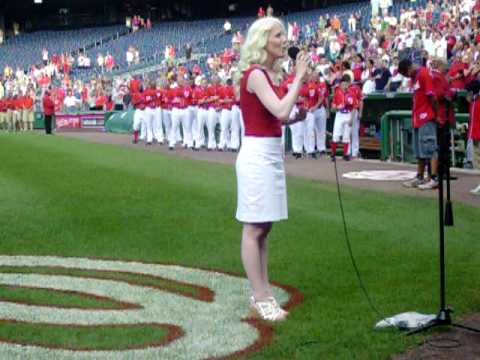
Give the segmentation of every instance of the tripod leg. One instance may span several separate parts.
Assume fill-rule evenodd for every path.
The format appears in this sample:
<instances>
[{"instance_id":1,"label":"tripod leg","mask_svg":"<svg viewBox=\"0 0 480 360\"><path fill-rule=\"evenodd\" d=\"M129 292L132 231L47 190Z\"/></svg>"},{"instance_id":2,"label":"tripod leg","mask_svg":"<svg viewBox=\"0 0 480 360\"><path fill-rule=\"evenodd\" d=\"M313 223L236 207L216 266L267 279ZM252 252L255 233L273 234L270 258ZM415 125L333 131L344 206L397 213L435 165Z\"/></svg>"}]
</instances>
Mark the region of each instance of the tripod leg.
<instances>
[{"instance_id":1,"label":"tripod leg","mask_svg":"<svg viewBox=\"0 0 480 360\"><path fill-rule=\"evenodd\" d=\"M452 326L463 329L474 332L480 333L480 329L475 328L467 326L461 324L453 323Z\"/></svg>"},{"instance_id":2,"label":"tripod leg","mask_svg":"<svg viewBox=\"0 0 480 360\"><path fill-rule=\"evenodd\" d=\"M408 336L414 335L416 334L427 331L439 325L438 324L436 320L436 318L429 323L423 326L421 326L410 331L405 334Z\"/></svg>"}]
</instances>

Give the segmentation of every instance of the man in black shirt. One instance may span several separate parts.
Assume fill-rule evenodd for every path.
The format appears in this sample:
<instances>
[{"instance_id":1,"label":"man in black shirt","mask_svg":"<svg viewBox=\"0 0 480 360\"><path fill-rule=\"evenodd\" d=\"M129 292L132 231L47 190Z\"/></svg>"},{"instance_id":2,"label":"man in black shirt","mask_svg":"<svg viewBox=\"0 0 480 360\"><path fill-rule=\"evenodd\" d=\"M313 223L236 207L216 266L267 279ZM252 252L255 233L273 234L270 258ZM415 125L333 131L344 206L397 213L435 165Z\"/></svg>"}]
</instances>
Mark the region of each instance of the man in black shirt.
<instances>
[{"instance_id":1,"label":"man in black shirt","mask_svg":"<svg viewBox=\"0 0 480 360\"><path fill-rule=\"evenodd\" d=\"M373 75L375 79L376 89L376 91L383 91L386 89L392 75L391 74L388 68L388 61L383 60L379 62L379 66L375 69Z\"/></svg>"}]
</instances>

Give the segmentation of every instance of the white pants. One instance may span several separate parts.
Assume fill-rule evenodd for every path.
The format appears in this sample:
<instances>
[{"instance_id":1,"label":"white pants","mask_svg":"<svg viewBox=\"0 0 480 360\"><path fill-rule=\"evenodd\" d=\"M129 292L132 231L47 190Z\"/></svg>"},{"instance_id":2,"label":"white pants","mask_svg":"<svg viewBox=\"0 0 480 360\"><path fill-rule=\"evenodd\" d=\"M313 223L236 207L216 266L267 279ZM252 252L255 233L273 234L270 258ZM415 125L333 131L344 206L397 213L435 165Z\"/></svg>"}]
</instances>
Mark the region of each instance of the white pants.
<instances>
[{"instance_id":1,"label":"white pants","mask_svg":"<svg viewBox=\"0 0 480 360\"><path fill-rule=\"evenodd\" d=\"M163 109L162 112L162 120L165 131L164 134L167 141L168 141L170 134L172 125L171 118L171 110L167 109Z\"/></svg>"},{"instance_id":2,"label":"white pants","mask_svg":"<svg viewBox=\"0 0 480 360\"><path fill-rule=\"evenodd\" d=\"M230 135L232 118L231 114L231 110L226 109L222 109L220 115L220 136L218 148L223 150L230 146Z\"/></svg>"},{"instance_id":3,"label":"white pants","mask_svg":"<svg viewBox=\"0 0 480 360\"><path fill-rule=\"evenodd\" d=\"M319 152L326 152L326 135L327 115L326 108L322 106L314 111L315 123L316 143L316 147Z\"/></svg>"},{"instance_id":4,"label":"white pants","mask_svg":"<svg viewBox=\"0 0 480 360\"><path fill-rule=\"evenodd\" d=\"M193 113L192 109L189 107L185 109L184 110L184 115L181 122L182 126L183 134L183 145L184 147L193 148L193 138L192 133Z\"/></svg>"},{"instance_id":5,"label":"white pants","mask_svg":"<svg viewBox=\"0 0 480 360\"><path fill-rule=\"evenodd\" d=\"M231 116L231 130L230 145L230 149L237 150L239 149L240 145L240 140L242 128L242 115L240 109L237 104L232 107Z\"/></svg>"},{"instance_id":6,"label":"white pants","mask_svg":"<svg viewBox=\"0 0 480 360\"><path fill-rule=\"evenodd\" d=\"M145 119L146 139L147 143L151 144L153 140L154 129L154 125L156 112L155 108L151 108L147 107L144 112L145 116L144 115Z\"/></svg>"},{"instance_id":7,"label":"white pants","mask_svg":"<svg viewBox=\"0 0 480 360\"><path fill-rule=\"evenodd\" d=\"M466 162L473 163L474 145L473 141L472 139L468 139L467 142L467 144L465 152L465 158L464 162Z\"/></svg>"},{"instance_id":8,"label":"white pants","mask_svg":"<svg viewBox=\"0 0 480 360\"><path fill-rule=\"evenodd\" d=\"M194 138L195 148L199 149L200 148L205 145L205 127L207 123L208 117L208 110L203 108L198 108L197 114L196 121L195 123L196 127L194 134Z\"/></svg>"},{"instance_id":9,"label":"white pants","mask_svg":"<svg viewBox=\"0 0 480 360\"><path fill-rule=\"evenodd\" d=\"M163 143L165 138L164 134L163 123L163 112L162 108L158 107L155 109L155 113L153 127L153 136L156 141L160 143Z\"/></svg>"},{"instance_id":10,"label":"white pants","mask_svg":"<svg viewBox=\"0 0 480 360\"><path fill-rule=\"evenodd\" d=\"M349 32L356 32L356 21L350 21L349 19L348 24Z\"/></svg>"},{"instance_id":11,"label":"white pants","mask_svg":"<svg viewBox=\"0 0 480 360\"><path fill-rule=\"evenodd\" d=\"M145 141L147 133L146 122L146 111L145 109L143 110L139 110L141 115L140 116L141 121L140 124L140 132L139 139L143 141L144 139Z\"/></svg>"},{"instance_id":12,"label":"white pants","mask_svg":"<svg viewBox=\"0 0 480 360\"><path fill-rule=\"evenodd\" d=\"M305 130L304 139L304 147L307 153L312 155L315 151L315 142L316 138L315 133L315 117L313 112L309 111L306 116L304 123L305 123L304 130Z\"/></svg>"},{"instance_id":13,"label":"white pants","mask_svg":"<svg viewBox=\"0 0 480 360\"><path fill-rule=\"evenodd\" d=\"M208 143L207 145L208 149L215 149L217 148L217 144L215 136L215 129L217 124L219 120L219 116L218 112L214 109L213 108L209 108L208 113L207 123L208 139Z\"/></svg>"},{"instance_id":14,"label":"white pants","mask_svg":"<svg viewBox=\"0 0 480 360\"><path fill-rule=\"evenodd\" d=\"M181 139L178 138L178 134L180 127L180 125L184 123L184 119L187 115L188 109L184 109L174 108L172 109L171 118L171 128L168 139L169 145L169 147L175 147L176 143Z\"/></svg>"},{"instance_id":15,"label":"white pants","mask_svg":"<svg viewBox=\"0 0 480 360\"><path fill-rule=\"evenodd\" d=\"M189 106L190 114L190 115L192 119L192 142L195 146L196 140L197 138L198 140L198 133L197 135L198 129L198 107L196 106L191 106L190 108Z\"/></svg>"},{"instance_id":16,"label":"white pants","mask_svg":"<svg viewBox=\"0 0 480 360\"><path fill-rule=\"evenodd\" d=\"M305 133L304 126L305 126L303 121L302 121L291 125L289 125L291 133L292 141L292 151L295 153L303 153L304 137L304 131ZM298 112L298 108L295 106L292 111L290 115L290 119L294 118L297 112Z\"/></svg>"},{"instance_id":17,"label":"white pants","mask_svg":"<svg viewBox=\"0 0 480 360\"><path fill-rule=\"evenodd\" d=\"M133 130L136 131L140 131L142 128L142 123L144 123L144 111L139 109L137 109L134 111L133 122Z\"/></svg>"},{"instance_id":18,"label":"white pants","mask_svg":"<svg viewBox=\"0 0 480 360\"><path fill-rule=\"evenodd\" d=\"M340 138L342 139L342 143L350 143L351 130L351 126L349 124L351 117L352 113L344 113L337 111L335 118L333 133L333 142L337 143L340 142Z\"/></svg>"},{"instance_id":19,"label":"white pants","mask_svg":"<svg viewBox=\"0 0 480 360\"><path fill-rule=\"evenodd\" d=\"M359 155L359 144L360 140L359 138L360 124L360 120L358 115L358 111L355 110L353 114L353 118L352 127L350 154L354 157L358 157Z\"/></svg>"}]
</instances>

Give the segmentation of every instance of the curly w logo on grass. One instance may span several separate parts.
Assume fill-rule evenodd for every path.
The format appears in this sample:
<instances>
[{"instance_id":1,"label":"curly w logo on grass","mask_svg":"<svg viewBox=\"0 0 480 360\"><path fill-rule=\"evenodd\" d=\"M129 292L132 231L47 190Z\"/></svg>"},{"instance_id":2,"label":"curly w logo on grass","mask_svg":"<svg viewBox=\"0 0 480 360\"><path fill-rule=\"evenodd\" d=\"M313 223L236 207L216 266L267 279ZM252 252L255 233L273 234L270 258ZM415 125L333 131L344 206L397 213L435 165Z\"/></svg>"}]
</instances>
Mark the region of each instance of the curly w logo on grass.
<instances>
[{"instance_id":1,"label":"curly w logo on grass","mask_svg":"<svg viewBox=\"0 0 480 360\"><path fill-rule=\"evenodd\" d=\"M54 257L0 256L0 359L134 359L203 359L234 358L259 349L269 341L271 333L270 329L252 320L246 320L248 310L245 301L248 284L245 279L227 274L172 265L146 264L142 263ZM283 304L291 299L288 292L276 286L274 291Z\"/></svg>"}]
</instances>

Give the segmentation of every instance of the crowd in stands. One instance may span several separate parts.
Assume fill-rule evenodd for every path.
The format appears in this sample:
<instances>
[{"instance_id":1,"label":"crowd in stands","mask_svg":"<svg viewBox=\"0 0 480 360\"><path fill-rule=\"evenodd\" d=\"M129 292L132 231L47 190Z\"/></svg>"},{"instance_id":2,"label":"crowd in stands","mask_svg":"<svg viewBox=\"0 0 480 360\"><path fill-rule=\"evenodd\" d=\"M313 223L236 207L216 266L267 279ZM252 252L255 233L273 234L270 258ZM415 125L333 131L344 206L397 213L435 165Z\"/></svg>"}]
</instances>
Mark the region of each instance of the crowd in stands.
<instances>
[{"instance_id":1,"label":"crowd in stands","mask_svg":"<svg viewBox=\"0 0 480 360\"><path fill-rule=\"evenodd\" d=\"M289 44L298 46L312 58L312 69L315 74L306 89L301 105L309 103L310 109L315 113L315 108L324 107L327 114L331 111L331 104L326 100L316 104L311 104L307 94L312 93L317 100L325 96L317 89L324 89L331 95L347 74L354 87L358 88L358 118L362 116L361 98L373 92L413 92L415 83L398 73L399 60L407 58L418 64L430 68L433 60L440 60L448 64L446 74L450 87L455 91L461 90L480 75L480 0L430 0L425 7L402 7L399 15L395 16L391 10L391 0L372 0L372 16L368 27L360 27L362 13L348 14L346 20L335 14L320 16L315 23L300 24L296 22L286 22L286 28ZM85 82L68 76L75 60L67 54L50 56L46 50L42 55L43 67L33 65L28 72L6 67L1 78L0 97L10 99L35 94L38 103L44 89L51 88L59 111L120 108L138 106L138 98L131 84L139 79L126 78L113 81L101 76ZM180 87L179 82L185 82L193 87L184 93L194 96L196 87L220 85L224 86L233 79L237 69L238 54L244 35L241 31L234 31L226 21L223 31L232 37L232 47L218 54L211 54L205 58L207 72L202 71L202 66L192 61L180 63L174 45L169 45L165 48L164 69L144 77L140 88L146 89L154 83L158 89L175 89ZM314 146L302 144L294 153L312 153L325 151L318 118L316 126L305 126L304 139L315 139ZM98 54L96 65L107 71L112 69L115 59L107 60L109 55ZM210 104L220 116L225 106L234 107L236 99L219 99L217 104ZM134 15L130 24L135 31L142 27L151 28L151 22ZM127 50L127 64L138 63L140 56L133 46ZM258 11L258 16L271 16L274 10L269 6L265 11L262 7ZM286 80L292 66L292 60L285 60L284 67ZM202 106L190 99L183 107ZM156 102L161 106L174 107L161 99ZM226 138L232 137L231 129L223 129L221 125L221 132L230 133ZM350 149L350 155L359 156L357 149ZM224 93L233 94L228 86ZM228 147L221 143L220 149Z\"/></svg>"},{"instance_id":2,"label":"crowd in stands","mask_svg":"<svg viewBox=\"0 0 480 360\"><path fill-rule=\"evenodd\" d=\"M133 17L130 17L130 16L126 18L126 27L130 29L134 32L135 32L143 28L150 30L152 27L152 23L149 17L145 21L145 19L139 15L133 15Z\"/></svg>"}]
</instances>

